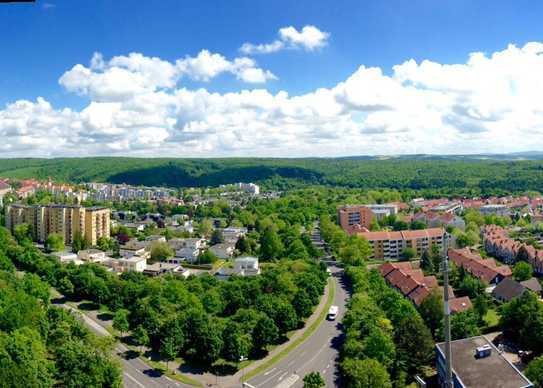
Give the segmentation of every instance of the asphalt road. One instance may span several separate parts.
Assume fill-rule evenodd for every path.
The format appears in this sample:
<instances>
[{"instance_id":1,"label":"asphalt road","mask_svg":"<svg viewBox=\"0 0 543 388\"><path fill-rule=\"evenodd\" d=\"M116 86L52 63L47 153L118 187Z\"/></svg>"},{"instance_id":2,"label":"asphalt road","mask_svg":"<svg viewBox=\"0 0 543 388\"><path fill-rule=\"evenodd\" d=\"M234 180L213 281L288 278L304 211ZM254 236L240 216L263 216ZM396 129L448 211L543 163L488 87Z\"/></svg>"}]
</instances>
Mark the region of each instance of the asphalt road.
<instances>
[{"instance_id":1,"label":"asphalt road","mask_svg":"<svg viewBox=\"0 0 543 388\"><path fill-rule=\"evenodd\" d=\"M325 320L309 338L279 362L261 374L248 381L251 386L257 388L293 388L303 387L303 377L310 372L318 371L325 380L327 387L342 386L339 379L338 364L339 350L344 338L341 328L341 321L346 310L346 304L349 297L342 268L330 267L336 284L336 290L333 304L339 307L338 318L334 321Z\"/></svg>"},{"instance_id":2,"label":"asphalt road","mask_svg":"<svg viewBox=\"0 0 543 388\"><path fill-rule=\"evenodd\" d=\"M191 387L173 380L166 376L160 374L135 355L132 357L126 357L125 355L130 353L128 348L118 342L114 350L121 362L123 377L123 385L127 388L132 388L187 387ZM100 336L110 336L110 334L105 328L85 314L81 314L78 310L68 305L59 302L57 305L79 314L86 325L95 333Z\"/></svg>"}]
</instances>

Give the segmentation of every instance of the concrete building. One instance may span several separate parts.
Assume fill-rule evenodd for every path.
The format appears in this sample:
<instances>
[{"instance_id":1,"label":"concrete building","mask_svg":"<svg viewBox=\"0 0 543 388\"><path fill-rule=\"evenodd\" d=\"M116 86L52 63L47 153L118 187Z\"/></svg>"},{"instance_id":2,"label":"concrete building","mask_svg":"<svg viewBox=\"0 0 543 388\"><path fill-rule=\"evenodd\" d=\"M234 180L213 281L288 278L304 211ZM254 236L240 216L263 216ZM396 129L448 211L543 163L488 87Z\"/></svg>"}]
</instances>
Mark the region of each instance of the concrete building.
<instances>
[{"instance_id":1,"label":"concrete building","mask_svg":"<svg viewBox=\"0 0 543 388\"><path fill-rule=\"evenodd\" d=\"M100 250L96 249L89 249L85 250L81 250L77 253L78 259L84 262L95 263L101 263L107 260L108 258L104 252Z\"/></svg>"},{"instance_id":2,"label":"concrete building","mask_svg":"<svg viewBox=\"0 0 543 388\"><path fill-rule=\"evenodd\" d=\"M421 256L425 250L429 250L432 245L437 245L442 251L444 240L449 237L443 228L431 228L429 229L416 230L396 231L359 232L356 234L368 240L372 248L373 253L371 258L388 260L393 259L400 259L405 248L413 248L417 256Z\"/></svg>"},{"instance_id":3,"label":"concrete building","mask_svg":"<svg viewBox=\"0 0 543 388\"><path fill-rule=\"evenodd\" d=\"M517 368L504 357L491 341L489 341L484 335L452 341L451 341L453 385L454 388L465 388L469 387L486 388L530 388L534 386L532 382L525 377ZM444 343L438 343L436 346L436 367L438 374L439 386L444 386L446 373L444 352L445 348Z\"/></svg>"},{"instance_id":4,"label":"concrete building","mask_svg":"<svg viewBox=\"0 0 543 388\"><path fill-rule=\"evenodd\" d=\"M395 204L370 204L365 206L370 209L372 212L374 217L378 220L380 220L385 217L392 215L396 215L398 212L398 206Z\"/></svg>"},{"instance_id":5,"label":"concrete building","mask_svg":"<svg viewBox=\"0 0 543 388\"><path fill-rule=\"evenodd\" d=\"M352 205L350 206L345 206L338 209L338 221L341 228L348 233L351 234L360 229L363 228L369 229L373 218L373 213L369 207L361 205Z\"/></svg>"},{"instance_id":6,"label":"concrete building","mask_svg":"<svg viewBox=\"0 0 543 388\"><path fill-rule=\"evenodd\" d=\"M110 237L110 209L97 207L87 208L76 205L27 205L15 204L9 206L6 211L6 226L12 233L18 224L26 223L30 226L34 240L44 242L49 234L54 233L62 236L66 244L71 244L75 236L79 233L86 241L92 245L96 245L97 241L100 237Z\"/></svg>"}]
</instances>

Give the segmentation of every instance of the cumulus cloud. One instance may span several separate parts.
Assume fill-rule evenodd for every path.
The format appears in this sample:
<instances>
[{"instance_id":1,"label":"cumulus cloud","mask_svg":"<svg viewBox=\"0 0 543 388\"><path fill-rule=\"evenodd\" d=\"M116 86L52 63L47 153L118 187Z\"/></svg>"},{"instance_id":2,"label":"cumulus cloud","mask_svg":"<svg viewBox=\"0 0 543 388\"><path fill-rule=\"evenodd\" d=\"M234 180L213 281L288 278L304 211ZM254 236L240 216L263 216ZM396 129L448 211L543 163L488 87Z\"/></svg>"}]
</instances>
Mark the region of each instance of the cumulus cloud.
<instances>
[{"instance_id":1,"label":"cumulus cloud","mask_svg":"<svg viewBox=\"0 0 543 388\"><path fill-rule=\"evenodd\" d=\"M88 95L95 101L125 101L141 94L153 92L164 89L171 89L175 87L183 76L193 80L207 82L224 73L231 73L238 79L247 83L264 83L269 80L278 79L271 71L259 68L253 59L245 57L236 58L230 61L220 54L212 53L207 50L203 50L195 57L188 56L173 63L154 57L147 57L139 53L131 53L127 56L116 56L106 62L101 53L95 53L92 57L89 68L79 63L60 77L59 82L66 90L83 95Z\"/></svg>"},{"instance_id":2,"label":"cumulus cloud","mask_svg":"<svg viewBox=\"0 0 543 388\"><path fill-rule=\"evenodd\" d=\"M360 66L350 77L330 88L320 88L306 94L290 95L285 91L273 93L263 88L222 93L212 92L203 88L192 89L182 84L185 78L206 82L226 72L245 82L259 82L272 78L272 74L258 68L252 59L244 57L229 60L218 54L203 51L195 57L186 57L173 62L136 53L107 59L96 53L89 66L77 65L62 75L59 82L67 91L88 96L91 102L81 111L54 107L42 97L32 101L17 101L0 110L0 153L4 156L75 156L92 155L185 156L284 156L423 153L465 153L517 151L543 148L543 110L540 103L543 97L543 43L529 43L522 47L511 45L501 51L490 54L472 53L464 63L454 64L408 60L396 66L387 75L381 68Z\"/></svg>"},{"instance_id":3,"label":"cumulus cloud","mask_svg":"<svg viewBox=\"0 0 543 388\"><path fill-rule=\"evenodd\" d=\"M295 27L291 26L281 28L278 33L279 38L270 43L260 44L244 43L239 50L246 55L255 54L270 54L287 48L294 49L303 49L307 51L313 51L321 48L327 45L330 34L327 32L323 32L316 27L311 25L306 25L299 32Z\"/></svg>"}]
</instances>

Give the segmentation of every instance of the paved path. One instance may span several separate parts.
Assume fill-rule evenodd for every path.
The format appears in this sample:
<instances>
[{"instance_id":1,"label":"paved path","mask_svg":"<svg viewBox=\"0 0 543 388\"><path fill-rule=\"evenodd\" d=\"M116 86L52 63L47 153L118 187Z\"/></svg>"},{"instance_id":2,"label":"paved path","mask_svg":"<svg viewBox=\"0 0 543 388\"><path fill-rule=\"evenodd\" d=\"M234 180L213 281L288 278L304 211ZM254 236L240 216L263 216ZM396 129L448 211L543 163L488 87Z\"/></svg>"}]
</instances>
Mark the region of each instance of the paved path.
<instances>
[{"instance_id":1,"label":"paved path","mask_svg":"<svg viewBox=\"0 0 543 388\"><path fill-rule=\"evenodd\" d=\"M138 357L126 358L125 355L129 350L125 345L118 343L114 350L121 362L124 387L129 388L135 388L186 387L191 387L173 380L168 377L161 374L147 364ZM69 305L62 303L54 303L58 306L69 310L76 313L89 328L96 334L100 336L110 336L111 334L100 324L79 310Z\"/></svg>"},{"instance_id":2,"label":"paved path","mask_svg":"<svg viewBox=\"0 0 543 388\"><path fill-rule=\"evenodd\" d=\"M299 346L288 354L287 356L264 372L248 381L251 386L257 388L280 388L303 387L303 376L313 371L319 372L325 380L327 387L339 386L338 359L340 348L344 338L340 322L345 312L349 295L344 280L343 270L332 266L333 277L336 284L336 290L333 304L339 307L338 318L334 321L325 320L314 333Z\"/></svg>"}]
</instances>

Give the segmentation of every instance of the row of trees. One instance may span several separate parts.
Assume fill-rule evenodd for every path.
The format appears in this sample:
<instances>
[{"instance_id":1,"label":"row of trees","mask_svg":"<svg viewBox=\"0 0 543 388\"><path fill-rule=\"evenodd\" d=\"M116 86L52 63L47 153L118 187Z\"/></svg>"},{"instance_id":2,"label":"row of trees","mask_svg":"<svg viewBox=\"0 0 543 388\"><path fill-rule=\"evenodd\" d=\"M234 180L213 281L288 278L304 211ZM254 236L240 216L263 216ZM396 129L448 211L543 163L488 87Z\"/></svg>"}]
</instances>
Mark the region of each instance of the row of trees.
<instances>
[{"instance_id":1,"label":"row of trees","mask_svg":"<svg viewBox=\"0 0 543 388\"><path fill-rule=\"evenodd\" d=\"M404 386L408 378L421 372L422 368L431 362L433 355L433 339L430 331L413 305L400 294L387 286L377 270L368 271L363 267L348 267L345 273L352 283L354 292L343 322L346 334L346 340L341 352L342 358L341 367L347 386L357 388Z\"/></svg>"}]
</instances>

